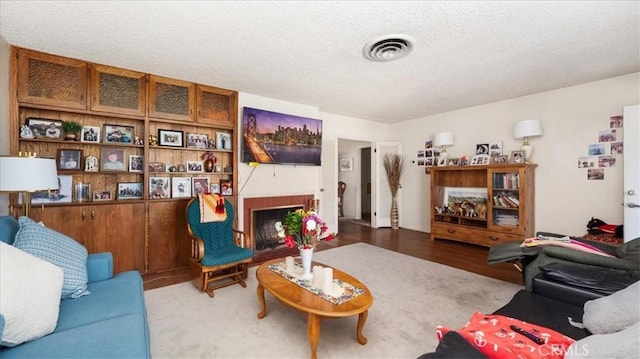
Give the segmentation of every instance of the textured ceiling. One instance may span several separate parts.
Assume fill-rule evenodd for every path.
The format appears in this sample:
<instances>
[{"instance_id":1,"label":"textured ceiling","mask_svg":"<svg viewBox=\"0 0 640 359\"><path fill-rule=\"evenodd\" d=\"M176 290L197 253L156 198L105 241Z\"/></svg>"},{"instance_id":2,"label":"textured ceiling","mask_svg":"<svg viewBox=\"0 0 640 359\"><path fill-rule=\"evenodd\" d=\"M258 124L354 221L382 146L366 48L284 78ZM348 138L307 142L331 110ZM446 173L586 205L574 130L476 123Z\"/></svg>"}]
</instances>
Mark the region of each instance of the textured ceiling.
<instances>
[{"instance_id":1,"label":"textured ceiling","mask_svg":"<svg viewBox=\"0 0 640 359\"><path fill-rule=\"evenodd\" d=\"M396 1L176 1L2 1L0 5L0 35L13 45L51 53L318 107L321 111L390 123L593 81L640 71L640 1L499 1L494 2ZM393 62L372 62L364 59L362 49L366 42L383 34L405 34L415 39L414 50L410 55Z\"/></svg>"}]
</instances>

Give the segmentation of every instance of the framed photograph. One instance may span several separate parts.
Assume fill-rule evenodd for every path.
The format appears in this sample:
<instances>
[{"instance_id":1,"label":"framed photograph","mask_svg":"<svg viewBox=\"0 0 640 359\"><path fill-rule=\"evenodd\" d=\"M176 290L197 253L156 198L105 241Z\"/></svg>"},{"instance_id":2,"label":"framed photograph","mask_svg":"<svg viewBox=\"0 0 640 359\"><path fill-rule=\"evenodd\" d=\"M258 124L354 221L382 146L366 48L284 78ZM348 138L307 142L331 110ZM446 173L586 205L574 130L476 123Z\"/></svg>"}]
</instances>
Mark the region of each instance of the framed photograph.
<instances>
[{"instance_id":1,"label":"framed photograph","mask_svg":"<svg viewBox=\"0 0 640 359\"><path fill-rule=\"evenodd\" d=\"M210 188L210 192L212 193L219 194L220 192L220 187L218 183L211 183Z\"/></svg>"},{"instance_id":2,"label":"framed photograph","mask_svg":"<svg viewBox=\"0 0 640 359\"><path fill-rule=\"evenodd\" d=\"M506 155L498 155L491 157L491 159L492 163L499 164L504 164L508 163L508 156Z\"/></svg>"},{"instance_id":3,"label":"framed photograph","mask_svg":"<svg viewBox=\"0 0 640 359\"><path fill-rule=\"evenodd\" d=\"M458 166L459 164L459 158L449 158L447 161L447 165L450 166Z\"/></svg>"},{"instance_id":4,"label":"framed photograph","mask_svg":"<svg viewBox=\"0 0 640 359\"><path fill-rule=\"evenodd\" d=\"M487 154L480 154L482 155L477 155L472 158L470 165L486 165L490 164L490 156Z\"/></svg>"},{"instance_id":5,"label":"framed photograph","mask_svg":"<svg viewBox=\"0 0 640 359\"><path fill-rule=\"evenodd\" d=\"M127 126L104 124L104 143L111 143L127 145L132 145L134 137L134 126Z\"/></svg>"},{"instance_id":6,"label":"framed photograph","mask_svg":"<svg viewBox=\"0 0 640 359\"><path fill-rule=\"evenodd\" d=\"M100 138L101 128L97 126L83 126L82 130L81 131L81 142L85 142L98 143L100 142Z\"/></svg>"},{"instance_id":7,"label":"framed photograph","mask_svg":"<svg viewBox=\"0 0 640 359\"><path fill-rule=\"evenodd\" d=\"M209 138L207 134L201 134L189 133L188 132L186 141L188 149L189 148L202 149L206 149L208 148Z\"/></svg>"},{"instance_id":8,"label":"framed photograph","mask_svg":"<svg viewBox=\"0 0 640 359\"><path fill-rule=\"evenodd\" d=\"M193 195L197 196L198 194L207 193L208 193L209 189L210 182L208 177L193 177L192 180L192 191Z\"/></svg>"},{"instance_id":9,"label":"framed photograph","mask_svg":"<svg viewBox=\"0 0 640 359\"><path fill-rule=\"evenodd\" d=\"M437 161L436 166L439 167L443 167L447 165L447 158L445 157L437 157Z\"/></svg>"},{"instance_id":10,"label":"framed photograph","mask_svg":"<svg viewBox=\"0 0 640 359\"><path fill-rule=\"evenodd\" d=\"M487 193L487 188L479 187L444 187L443 206L455 209L465 202L473 204L486 204L488 196Z\"/></svg>"},{"instance_id":11,"label":"framed photograph","mask_svg":"<svg viewBox=\"0 0 640 359\"><path fill-rule=\"evenodd\" d=\"M143 172L144 170L144 156L138 155L130 155L129 158L129 172Z\"/></svg>"},{"instance_id":12,"label":"framed photograph","mask_svg":"<svg viewBox=\"0 0 640 359\"><path fill-rule=\"evenodd\" d=\"M59 175L58 178L59 189L50 191L41 191L33 192L31 196L32 200L32 204L61 203L68 203L72 202L72 189L73 175ZM21 195L19 198L19 203L21 203Z\"/></svg>"},{"instance_id":13,"label":"framed photograph","mask_svg":"<svg viewBox=\"0 0 640 359\"><path fill-rule=\"evenodd\" d=\"M339 161L339 167L340 171L353 171L353 158L340 158Z\"/></svg>"},{"instance_id":14,"label":"framed photograph","mask_svg":"<svg viewBox=\"0 0 640 359\"><path fill-rule=\"evenodd\" d=\"M232 180L228 179L223 179L221 180L220 181L220 194L224 196L229 196L233 195L233 193Z\"/></svg>"},{"instance_id":15,"label":"framed photograph","mask_svg":"<svg viewBox=\"0 0 640 359\"><path fill-rule=\"evenodd\" d=\"M517 151L512 151L511 156L511 162L514 163L525 163L525 152L521 150L515 150Z\"/></svg>"},{"instance_id":16,"label":"framed photograph","mask_svg":"<svg viewBox=\"0 0 640 359\"><path fill-rule=\"evenodd\" d=\"M126 171L124 156L124 149L110 148L103 148L101 151L101 159L100 157L101 166L100 167L102 171Z\"/></svg>"},{"instance_id":17,"label":"framed photograph","mask_svg":"<svg viewBox=\"0 0 640 359\"><path fill-rule=\"evenodd\" d=\"M63 121L58 120L54 120L35 118L27 118L26 123L27 127L31 130L35 138L41 139L60 140L63 138L63 132L62 127Z\"/></svg>"},{"instance_id":18,"label":"framed photograph","mask_svg":"<svg viewBox=\"0 0 640 359\"><path fill-rule=\"evenodd\" d=\"M489 154L491 157L498 156L503 154L503 142L501 141L496 141L498 142L493 142L489 144L489 149L490 153Z\"/></svg>"},{"instance_id":19,"label":"framed photograph","mask_svg":"<svg viewBox=\"0 0 640 359\"><path fill-rule=\"evenodd\" d=\"M160 129L158 131L158 140L160 146L177 147L183 147L183 131L168 130Z\"/></svg>"},{"instance_id":20,"label":"framed photograph","mask_svg":"<svg viewBox=\"0 0 640 359\"><path fill-rule=\"evenodd\" d=\"M222 132L217 132L216 135L217 149L226 150L231 150L232 146L231 135L230 133Z\"/></svg>"},{"instance_id":21,"label":"framed photograph","mask_svg":"<svg viewBox=\"0 0 640 359\"><path fill-rule=\"evenodd\" d=\"M117 183L117 199L120 200L138 199L142 199L143 195L143 182L131 182L127 183Z\"/></svg>"},{"instance_id":22,"label":"framed photograph","mask_svg":"<svg viewBox=\"0 0 640 359\"><path fill-rule=\"evenodd\" d=\"M191 177L172 177L172 189L171 193L173 198L183 198L187 197L188 198L193 196L191 190L192 188Z\"/></svg>"},{"instance_id":23,"label":"framed photograph","mask_svg":"<svg viewBox=\"0 0 640 359\"><path fill-rule=\"evenodd\" d=\"M202 161L187 161L187 165L186 172L191 173L199 173L203 172L203 165Z\"/></svg>"},{"instance_id":24,"label":"framed photograph","mask_svg":"<svg viewBox=\"0 0 640 359\"><path fill-rule=\"evenodd\" d=\"M82 159L82 150L72 149L58 149L57 160L57 167L58 171L79 171L83 170Z\"/></svg>"},{"instance_id":25,"label":"framed photograph","mask_svg":"<svg viewBox=\"0 0 640 359\"><path fill-rule=\"evenodd\" d=\"M165 164L161 162L150 162L148 163L149 171L152 172L165 172Z\"/></svg>"},{"instance_id":26,"label":"framed photograph","mask_svg":"<svg viewBox=\"0 0 640 359\"><path fill-rule=\"evenodd\" d=\"M487 143L483 144L477 144L476 147L476 155L489 155L489 144Z\"/></svg>"},{"instance_id":27,"label":"framed photograph","mask_svg":"<svg viewBox=\"0 0 640 359\"><path fill-rule=\"evenodd\" d=\"M101 190L99 191L94 191L93 196L93 201L108 201L113 200L113 196L112 191L106 190Z\"/></svg>"},{"instance_id":28,"label":"framed photograph","mask_svg":"<svg viewBox=\"0 0 640 359\"><path fill-rule=\"evenodd\" d=\"M97 157L93 156L86 156L84 160L85 165L84 168L85 172L95 172L99 171L99 162Z\"/></svg>"},{"instance_id":29,"label":"framed photograph","mask_svg":"<svg viewBox=\"0 0 640 359\"><path fill-rule=\"evenodd\" d=\"M79 183L74 186L74 192L75 200L79 202L83 202L90 201L91 199L90 188L90 184L83 183Z\"/></svg>"},{"instance_id":30,"label":"framed photograph","mask_svg":"<svg viewBox=\"0 0 640 359\"><path fill-rule=\"evenodd\" d=\"M171 197L171 191L169 187L170 177L149 177L149 199L163 199Z\"/></svg>"}]
</instances>

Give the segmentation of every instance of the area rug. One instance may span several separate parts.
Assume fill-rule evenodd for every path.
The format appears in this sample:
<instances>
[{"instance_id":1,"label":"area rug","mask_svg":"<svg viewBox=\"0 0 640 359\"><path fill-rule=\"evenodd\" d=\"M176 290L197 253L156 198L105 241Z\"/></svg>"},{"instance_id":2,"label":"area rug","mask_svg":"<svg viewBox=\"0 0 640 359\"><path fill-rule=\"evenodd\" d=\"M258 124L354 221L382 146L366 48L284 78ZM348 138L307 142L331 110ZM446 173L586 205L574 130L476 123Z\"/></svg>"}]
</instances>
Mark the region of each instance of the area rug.
<instances>
[{"instance_id":1,"label":"area rug","mask_svg":"<svg viewBox=\"0 0 640 359\"><path fill-rule=\"evenodd\" d=\"M507 303L521 287L517 285L401 254L363 243L359 243L314 253L314 260L339 268L364 282L375 297L363 333L369 343L361 346L356 339L357 317L322 320L318 352L318 358L414 358L426 352L433 351L437 345L435 329L438 324L454 328L463 326L474 311L490 313ZM214 299L198 290L189 282L146 291L145 295L151 336L152 357L160 358L308 358L309 352L306 329L306 316L281 304L266 292L267 314L263 320L256 319L260 308L256 294L255 266L250 271L246 289L236 285L216 290Z\"/></svg>"}]
</instances>

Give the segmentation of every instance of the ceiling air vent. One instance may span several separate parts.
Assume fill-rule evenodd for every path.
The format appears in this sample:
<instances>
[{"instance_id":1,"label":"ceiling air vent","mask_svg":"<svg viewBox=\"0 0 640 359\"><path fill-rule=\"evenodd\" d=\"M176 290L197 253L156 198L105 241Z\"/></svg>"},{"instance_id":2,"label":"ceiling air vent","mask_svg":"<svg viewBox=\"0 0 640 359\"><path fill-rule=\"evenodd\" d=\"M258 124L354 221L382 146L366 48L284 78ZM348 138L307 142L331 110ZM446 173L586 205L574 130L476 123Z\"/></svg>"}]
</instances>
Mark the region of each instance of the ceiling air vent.
<instances>
[{"instance_id":1,"label":"ceiling air vent","mask_svg":"<svg viewBox=\"0 0 640 359\"><path fill-rule=\"evenodd\" d=\"M366 58L370 60L379 62L396 60L409 54L413 47L411 40L407 35L385 35L371 41L365 45L363 51Z\"/></svg>"}]
</instances>

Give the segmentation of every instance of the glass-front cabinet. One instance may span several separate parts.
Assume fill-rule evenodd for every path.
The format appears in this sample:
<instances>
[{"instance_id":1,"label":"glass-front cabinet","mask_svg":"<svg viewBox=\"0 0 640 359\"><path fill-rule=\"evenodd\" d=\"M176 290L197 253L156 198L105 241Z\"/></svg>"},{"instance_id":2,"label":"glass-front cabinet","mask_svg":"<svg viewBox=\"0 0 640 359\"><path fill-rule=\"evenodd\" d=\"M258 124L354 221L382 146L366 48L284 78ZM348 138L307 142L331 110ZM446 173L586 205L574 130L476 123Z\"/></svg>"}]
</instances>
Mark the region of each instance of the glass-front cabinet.
<instances>
[{"instance_id":1,"label":"glass-front cabinet","mask_svg":"<svg viewBox=\"0 0 640 359\"><path fill-rule=\"evenodd\" d=\"M125 114L140 116L144 116L146 108L146 74L102 65L91 65L91 110Z\"/></svg>"}]
</instances>

